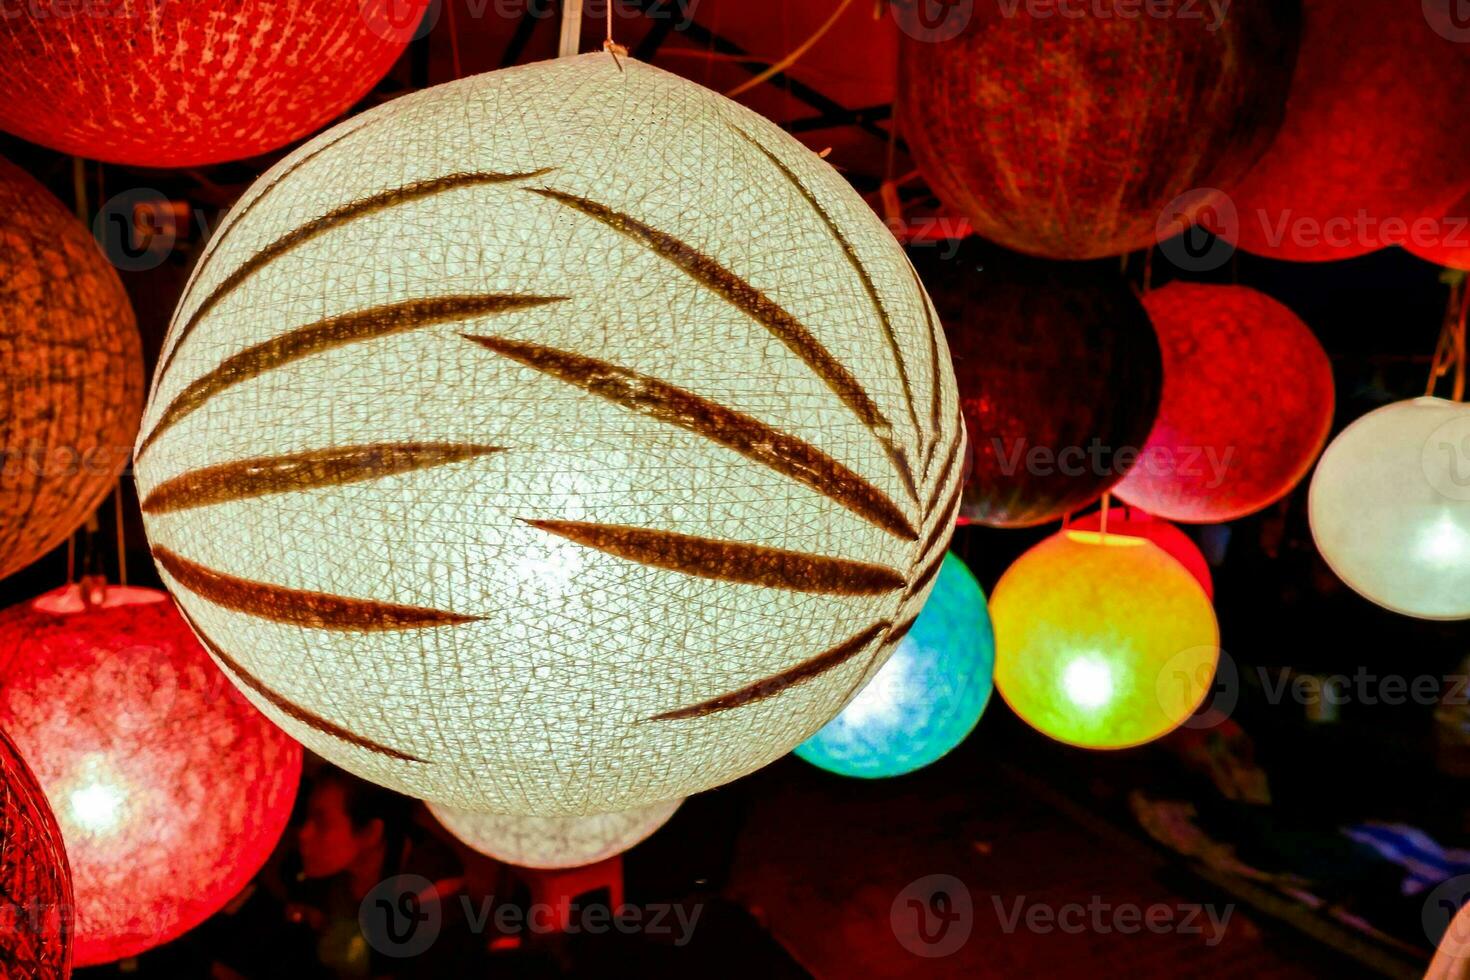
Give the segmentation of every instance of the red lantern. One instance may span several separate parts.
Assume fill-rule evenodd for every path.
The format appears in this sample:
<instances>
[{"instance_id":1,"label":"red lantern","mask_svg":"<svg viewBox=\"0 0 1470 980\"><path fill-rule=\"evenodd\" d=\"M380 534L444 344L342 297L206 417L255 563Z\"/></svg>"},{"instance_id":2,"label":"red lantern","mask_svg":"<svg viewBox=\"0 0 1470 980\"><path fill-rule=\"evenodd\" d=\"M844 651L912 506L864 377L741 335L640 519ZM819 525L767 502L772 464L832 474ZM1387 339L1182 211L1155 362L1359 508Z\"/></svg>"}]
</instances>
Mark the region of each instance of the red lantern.
<instances>
[{"instance_id":1,"label":"red lantern","mask_svg":"<svg viewBox=\"0 0 1470 980\"><path fill-rule=\"evenodd\" d=\"M1173 524L1133 508L1111 508L1108 512L1106 534L1124 537L1141 538L1151 542L1184 566L1200 585L1209 599L1214 598L1213 581L1209 566L1202 552L1189 536ZM1073 530L1102 532L1102 511L1098 510L1069 522L1068 528Z\"/></svg>"},{"instance_id":2,"label":"red lantern","mask_svg":"<svg viewBox=\"0 0 1470 980\"><path fill-rule=\"evenodd\" d=\"M1000 527L1027 527L1056 520L1095 501L1126 472L1119 450L1135 451L1147 437L1156 416L1162 382L1161 354L1146 312L1121 277L1094 269L1023 260L986 261L981 273L974 262L957 258L925 276L948 336L969 438L972 468L962 497L961 520Z\"/></svg>"},{"instance_id":3,"label":"red lantern","mask_svg":"<svg viewBox=\"0 0 1470 980\"><path fill-rule=\"evenodd\" d=\"M59 828L41 787L7 735L0 730L0 895L5 903L0 909L0 975L35 980L54 980L70 976L74 907L71 875Z\"/></svg>"},{"instance_id":4,"label":"red lantern","mask_svg":"<svg viewBox=\"0 0 1470 980\"><path fill-rule=\"evenodd\" d=\"M1301 52L1286 104L1286 120L1275 143L1232 194L1239 223L1239 246L1256 254L1301 261L1341 260L1405 241L1414 219L1441 215L1470 184L1464 161L1470 146L1470 102L1458 96L1470 88L1470 31L1451 22L1446 3L1413 3L1406 0L1307 0Z\"/></svg>"},{"instance_id":5,"label":"red lantern","mask_svg":"<svg viewBox=\"0 0 1470 980\"><path fill-rule=\"evenodd\" d=\"M117 0L95 10L79 8L64 14L50 4L23 4L0 19L0 95L0 128L63 152L113 162L154 167L183 167L238 159L266 152L313 132L362 98L392 66L413 34L428 0L192 0L186 3L151 0Z\"/></svg>"},{"instance_id":6,"label":"red lantern","mask_svg":"<svg viewBox=\"0 0 1470 980\"><path fill-rule=\"evenodd\" d=\"M1438 265L1463 271L1470 271L1470 195L1466 195L1453 205L1437 220L1424 219L1412 226L1404 247L1415 256Z\"/></svg>"},{"instance_id":7,"label":"red lantern","mask_svg":"<svg viewBox=\"0 0 1470 980\"><path fill-rule=\"evenodd\" d=\"M1324 443L1333 418L1334 388L1329 359L1308 327L1284 305L1250 288L1177 282L1144 295L1143 303L1152 319L1163 351L1164 385L1158 420L1140 456L1114 491L1120 500L1167 519L1188 522L1222 522L1250 514L1283 497L1305 476Z\"/></svg>"},{"instance_id":8,"label":"red lantern","mask_svg":"<svg viewBox=\"0 0 1470 980\"><path fill-rule=\"evenodd\" d=\"M1079 3L1072 12L1006 14L1004 3L953 4L937 28L920 23L924 2L902 7L898 118L918 166L942 201L970 218L978 234L1019 251L1052 258L1087 258L1124 253L1154 244L1162 218L1170 230L1181 230L1214 196L1186 192L1228 186L1244 174L1267 147L1282 120L1282 98L1294 59L1299 13L1296 3L1283 0L1236 0L1214 26L1199 18L1109 15ZM970 19L962 31L945 41L949 25L965 11Z\"/></svg>"},{"instance_id":9,"label":"red lantern","mask_svg":"<svg viewBox=\"0 0 1470 980\"><path fill-rule=\"evenodd\" d=\"M0 399L5 406L0 435L0 578L19 570L62 542L104 499L129 458L142 407L143 369L141 346L131 307L118 277L83 226L38 182L10 163L0 159L0 331L5 335L0 367ZM0 58L0 74L8 62Z\"/></svg>"},{"instance_id":10,"label":"red lantern","mask_svg":"<svg viewBox=\"0 0 1470 980\"><path fill-rule=\"evenodd\" d=\"M0 614L0 720L30 762L60 824L74 874L77 904L75 950L77 966L90 966L134 955L173 939L219 910L258 871L286 826L300 776L301 748L261 716L234 688L210 660L166 594L149 588L62 588Z\"/></svg>"}]
</instances>

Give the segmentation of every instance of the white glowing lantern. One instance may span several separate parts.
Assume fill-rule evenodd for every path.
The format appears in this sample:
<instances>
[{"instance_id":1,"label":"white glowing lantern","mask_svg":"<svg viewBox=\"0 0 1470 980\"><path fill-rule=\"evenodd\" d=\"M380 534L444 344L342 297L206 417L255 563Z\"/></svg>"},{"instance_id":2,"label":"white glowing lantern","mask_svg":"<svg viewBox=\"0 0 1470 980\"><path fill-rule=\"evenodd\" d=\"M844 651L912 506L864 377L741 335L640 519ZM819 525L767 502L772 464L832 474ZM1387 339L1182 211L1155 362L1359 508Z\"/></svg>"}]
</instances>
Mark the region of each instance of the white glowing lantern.
<instances>
[{"instance_id":1,"label":"white glowing lantern","mask_svg":"<svg viewBox=\"0 0 1470 980\"><path fill-rule=\"evenodd\" d=\"M596 863L627 851L650 836L667 822L683 801L675 800L623 812L572 817L533 817L479 813L429 804L430 811L450 833L472 849L501 861L523 867L543 869L569 868Z\"/></svg>"},{"instance_id":2,"label":"white glowing lantern","mask_svg":"<svg viewBox=\"0 0 1470 980\"><path fill-rule=\"evenodd\" d=\"M963 441L948 351L922 286L887 229L833 169L766 120L698 86L636 62L599 53L474 77L395 100L324 133L268 171L222 223L177 309L139 440L137 479L159 572L227 671L267 714L314 750L356 773L420 799L474 810L558 817L624 810L685 796L764 766L816 731L875 673L922 604L943 559L956 507Z\"/></svg>"},{"instance_id":3,"label":"white glowing lantern","mask_svg":"<svg viewBox=\"0 0 1470 980\"><path fill-rule=\"evenodd\" d=\"M1336 574L1361 595L1393 611L1422 619L1451 620L1470 618L1470 405L1427 396L1382 407L1357 420L1332 442L1322 457L1311 485L1309 504L1312 530L1318 549Z\"/></svg>"}]
</instances>

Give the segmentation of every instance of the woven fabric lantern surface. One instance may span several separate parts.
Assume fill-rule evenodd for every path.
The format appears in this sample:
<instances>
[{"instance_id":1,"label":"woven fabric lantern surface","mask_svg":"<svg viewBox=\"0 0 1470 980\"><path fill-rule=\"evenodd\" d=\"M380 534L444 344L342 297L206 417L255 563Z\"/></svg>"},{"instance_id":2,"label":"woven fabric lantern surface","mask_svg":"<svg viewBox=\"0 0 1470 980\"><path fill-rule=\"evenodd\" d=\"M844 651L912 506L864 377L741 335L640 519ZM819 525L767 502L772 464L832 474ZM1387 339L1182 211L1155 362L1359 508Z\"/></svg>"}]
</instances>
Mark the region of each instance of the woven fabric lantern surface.
<instances>
[{"instance_id":1,"label":"woven fabric lantern surface","mask_svg":"<svg viewBox=\"0 0 1470 980\"><path fill-rule=\"evenodd\" d=\"M0 427L4 465L0 469L0 578L19 570L61 543L103 500L126 463L142 407L143 373L141 346L130 304L119 280L84 227L37 181L7 161L0 160L0 317L5 336L0 367L0 402L7 406Z\"/></svg>"},{"instance_id":2,"label":"woven fabric lantern surface","mask_svg":"<svg viewBox=\"0 0 1470 980\"><path fill-rule=\"evenodd\" d=\"M889 660L845 708L819 732L794 750L797 756L821 768L844 775L875 778L906 774L934 762L961 743L977 725L993 690L994 641L983 592L960 558L948 555L922 613Z\"/></svg>"},{"instance_id":3,"label":"woven fabric lantern surface","mask_svg":"<svg viewBox=\"0 0 1470 980\"><path fill-rule=\"evenodd\" d=\"M941 40L915 22L908 23L901 43L898 118L919 168L942 201L969 217L979 235L1018 251L1050 258L1091 258L1124 253L1155 244L1161 222L1179 232L1215 195L1189 192L1230 186L1261 156L1282 121L1282 99L1294 61L1300 11L1295 0L1235 0L1217 23L1182 16L1109 16L1079 4L1072 15L1008 14L1004 4L974 3L951 8L970 12L967 25L957 36ZM923 17L924 3L902 7L904 18Z\"/></svg>"},{"instance_id":4,"label":"woven fabric lantern surface","mask_svg":"<svg viewBox=\"0 0 1470 980\"><path fill-rule=\"evenodd\" d=\"M137 480L158 570L210 642L234 660L247 695L308 746L349 770L422 800L482 811L561 817L632 809L717 785L776 759L822 726L885 660L938 574L958 503L964 437L946 345L921 283L888 230L833 169L766 120L698 86L637 62L596 53L470 78L396 100L326 133L268 172L223 222L177 309L139 443Z\"/></svg>"},{"instance_id":5,"label":"woven fabric lantern surface","mask_svg":"<svg viewBox=\"0 0 1470 980\"><path fill-rule=\"evenodd\" d=\"M1470 33L1452 19L1452 4L1377 0L1347 3L1330 0L1306 0L1301 52L1285 105L1286 117L1280 133L1263 158L1231 192L1241 247L1255 254L1300 261L1337 261L1403 242L1414 220L1441 215L1470 185L1463 162L1470 143L1470 102L1445 95L1470 89Z\"/></svg>"},{"instance_id":6,"label":"woven fabric lantern surface","mask_svg":"<svg viewBox=\"0 0 1470 980\"><path fill-rule=\"evenodd\" d=\"M35 980L63 980L71 974L72 938L75 911L71 875L60 830L41 787L9 737L0 730L0 902L0 975Z\"/></svg>"},{"instance_id":7,"label":"woven fabric lantern surface","mask_svg":"<svg viewBox=\"0 0 1470 980\"><path fill-rule=\"evenodd\" d=\"M1056 740L1086 748L1117 749L1143 744L1170 732L1190 716L1208 692L1218 660L1218 626L1209 600L1191 574L1168 554L1143 539L1082 531L1063 531L1026 552L1004 574L993 592L990 609L996 637L996 686L1009 706L1028 724Z\"/></svg>"},{"instance_id":8,"label":"woven fabric lantern surface","mask_svg":"<svg viewBox=\"0 0 1470 980\"><path fill-rule=\"evenodd\" d=\"M1324 453L1312 480L1308 512L1316 546L1333 571L1358 593L1392 611L1422 619L1455 620L1470 618L1470 405L1429 396L1387 405L1358 419L1334 439Z\"/></svg>"},{"instance_id":9,"label":"woven fabric lantern surface","mask_svg":"<svg viewBox=\"0 0 1470 980\"><path fill-rule=\"evenodd\" d=\"M133 956L173 939L219 910L260 868L286 826L300 778L301 748L261 716L220 674L165 594L152 589L110 588L96 593L73 585L0 613L0 720L31 765L55 812L74 874L76 901L75 960L82 967Z\"/></svg>"},{"instance_id":10,"label":"woven fabric lantern surface","mask_svg":"<svg viewBox=\"0 0 1470 980\"><path fill-rule=\"evenodd\" d=\"M1123 477L1132 453L1145 442L1156 418L1164 378L1159 346L1147 314L1122 277L1090 268L1009 259L984 261L982 273L969 261L946 262L927 277L951 345L964 419L969 433L970 467L961 507L961 521L1000 527L1024 527L1047 523L1090 505Z\"/></svg>"},{"instance_id":11,"label":"woven fabric lantern surface","mask_svg":"<svg viewBox=\"0 0 1470 980\"><path fill-rule=\"evenodd\" d=\"M182 167L232 160L264 153L310 133L351 107L387 72L412 37L429 0L194 0L184 3L149 0L117 0L96 9L41 3L21 5L0 19L0 94L0 128L63 152L112 162L153 167Z\"/></svg>"},{"instance_id":12,"label":"woven fabric lantern surface","mask_svg":"<svg viewBox=\"0 0 1470 980\"><path fill-rule=\"evenodd\" d=\"M483 854L516 866L541 869L559 869L593 864L627 851L651 835L667 822L683 801L675 800L623 812L572 817L531 817L480 813L430 805L429 809L445 828L466 845Z\"/></svg>"},{"instance_id":13,"label":"woven fabric lantern surface","mask_svg":"<svg viewBox=\"0 0 1470 980\"><path fill-rule=\"evenodd\" d=\"M1164 388L1157 422L1135 463L1114 490L1118 498L1149 513L1175 521L1206 523L1233 520L1264 508L1292 490L1308 472L1331 428L1335 392L1330 360L1309 328L1282 303L1247 287L1175 282L1143 296L1164 353Z\"/></svg>"}]
</instances>

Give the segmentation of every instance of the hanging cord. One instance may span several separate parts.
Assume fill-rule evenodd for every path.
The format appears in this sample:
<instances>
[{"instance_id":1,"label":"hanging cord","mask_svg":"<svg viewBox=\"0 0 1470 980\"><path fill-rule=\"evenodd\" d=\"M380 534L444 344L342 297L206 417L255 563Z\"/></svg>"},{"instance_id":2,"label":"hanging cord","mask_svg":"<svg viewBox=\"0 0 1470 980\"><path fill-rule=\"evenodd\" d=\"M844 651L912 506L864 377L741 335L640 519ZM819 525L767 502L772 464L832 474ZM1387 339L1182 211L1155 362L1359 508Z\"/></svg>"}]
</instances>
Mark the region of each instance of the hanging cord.
<instances>
[{"instance_id":1,"label":"hanging cord","mask_svg":"<svg viewBox=\"0 0 1470 980\"><path fill-rule=\"evenodd\" d=\"M795 64L833 27L852 4L853 0L842 0L838 7L820 27L803 42L780 59L758 74L724 93L726 97L733 98L761 84Z\"/></svg>"},{"instance_id":2,"label":"hanging cord","mask_svg":"<svg viewBox=\"0 0 1470 980\"><path fill-rule=\"evenodd\" d=\"M118 568L118 583L125 587L128 583L126 532L123 489L121 479L114 485L113 502Z\"/></svg>"},{"instance_id":3,"label":"hanging cord","mask_svg":"<svg viewBox=\"0 0 1470 980\"><path fill-rule=\"evenodd\" d=\"M463 77L456 17L454 8L455 4L454 0L444 0L447 16L447 24L450 36L451 56L454 76L456 80Z\"/></svg>"},{"instance_id":4,"label":"hanging cord","mask_svg":"<svg viewBox=\"0 0 1470 980\"><path fill-rule=\"evenodd\" d=\"M620 58L628 56L628 48L614 41L614 4L608 0L606 7L606 29L603 50L611 54L619 69L624 70Z\"/></svg>"},{"instance_id":5,"label":"hanging cord","mask_svg":"<svg viewBox=\"0 0 1470 980\"><path fill-rule=\"evenodd\" d=\"M1470 290L1466 286L1466 273L1447 269L1443 278L1451 286L1443 324L1432 362L1426 393L1427 397L1434 395L1440 379L1453 371L1451 398L1456 401L1463 401L1466 391L1467 369L1467 317L1470 313Z\"/></svg>"},{"instance_id":6,"label":"hanging cord","mask_svg":"<svg viewBox=\"0 0 1470 980\"><path fill-rule=\"evenodd\" d=\"M579 53L583 11L583 0L563 0L562 9L562 18L558 57L572 57ZM611 11L611 3L609 3L609 14ZM522 16L531 16L528 13Z\"/></svg>"},{"instance_id":7,"label":"hanging cord","mask_svg":"<svg viewBox=\"0 0 1470 980\"><path fill-rule=\"evenodd\" d=\"M1100 534L1105 541L1108 534L1108 527L1111 498L1110 493L1106 492L1101 496L1100 519Z\"/></svg>"}]
</instances>

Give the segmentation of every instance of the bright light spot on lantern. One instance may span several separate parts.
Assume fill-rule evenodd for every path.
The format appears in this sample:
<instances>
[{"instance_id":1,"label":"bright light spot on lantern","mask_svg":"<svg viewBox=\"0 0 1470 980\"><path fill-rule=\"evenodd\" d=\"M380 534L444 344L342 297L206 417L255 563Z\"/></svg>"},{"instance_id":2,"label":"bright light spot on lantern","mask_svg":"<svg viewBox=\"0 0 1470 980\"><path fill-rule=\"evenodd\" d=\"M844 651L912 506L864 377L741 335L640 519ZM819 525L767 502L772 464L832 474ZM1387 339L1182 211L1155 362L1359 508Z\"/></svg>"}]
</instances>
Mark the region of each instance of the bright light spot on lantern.
<instances>
[{"instance_id":1,"label":"bright light spot on lantern","mask_svg":"<svg viewBox=\"0 0 1470 980\"><path fill-rule=\"evenodd\" d=\"M932 763L960 744L976 725L993 692L993 636L982 590L960 559L948 553L918 619L884 666L835 719L793 751L797 756L821 768L842 775L873 778L901 775Z\"/></svg>"},{"instance_id":2,"label":"bright light spot on lantern","mask_svg":"<svg viewBox=\"0 0 1470 980\"><path fill-rule=\"evenodd\" d=\"M1418 553L1426 562L1444 567L1456 567L1465 562L1470 555L1470 532L1458 525L1447 514L1423 529L1419 538Z\"/></svg>"},{"instance_id":3,"label":"bright light spot on lantern","mask_svg":"<svg viewBox=\"0 0 1470 980\"><path fill-rule=\"evenodd\" d=\"M1067 696L1077 705L1087 708L1095 708L1107 703L1113 696L1112 672L1107 663L1094 654L1079 656L1068 664L1063 673L1062 682Z\"/></svg>"},{"instance_id":4,"label":"bright light spot on lantern","mask_svg":"<svg viewBox=\"0 0 1470 980\"><path fill-rule=\"evenodd\" d=\"M1218 658L1218 631L1213 609L1198 582L1182 564L1148 541L1083 531L1065 531L1044 541L1020 557L998 582L990 606L996 634L996 687L1018 716L1053 739L1086 748L1113 749L1142 744L1168 733L1190 716L1208 692Z\"/></svg>"},{"instance_id":5,"label":"bright light spot on lantern","mask_svg":"<svg viewBox=\"0 0 1470 980\"><path fill-rule=\"evenodd\" d=\"M464 79L383 104L299 148L244 197L176 312L135 457L145 521L166 584L221 651L249 667L246 695L288 732L341 767L415 798L469 810L560 818L634 809L713 787L775 760L827 721L882 651L877 638L957 482L961 467L914 467L926 453L961 453L957 398L947 348L932 335L922 286L892 234L839 173L765 118L692 83L632 60L593 53ZM271 472L275 493L200 493L202 463ZM940 432L918 431L894 414L939 400ZM219 587L222 575L253 583L249 609ZM252 350L245 384L215 353ZM343 264L373 268L372 276L341 276ZM333 227L304 237L299 229L321 218ZM889 316L875 318L870 282ZM281 242L267 264L250 258Z\"/></svg>"},{"instance_id":6,"label":"bright light spot on lantern","mask_svg":"<svg viewBox=\"0 0 1470 980\"><path fill-rule=\"evenodd\" d=\"M125 793L109 779L104 760L98 756L87 759L81 767L83 785L70 791L68 795L70 816L77 826L92 834L101 834L117 829L126 799Z\"/></svg>"},{"instance_id":7,"label":"bright light spot on lantern","mask_svg":"<svg viewBox=\"0 0 1470 980\"><path fill-rule=\"evenodd\" d=\"M1470 405L1425 396L1384 406L1352 422L1326 449L1314 475L1309 496L1309 514L1314 540L1325 561L1347 585L1373 602L1400 614L1431 620L1470 619Z\"/></svg>"}]
</instances>

